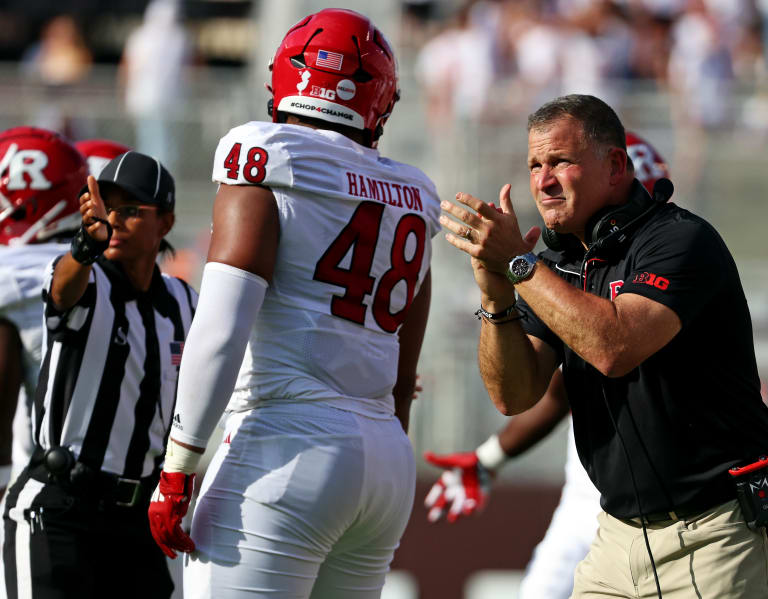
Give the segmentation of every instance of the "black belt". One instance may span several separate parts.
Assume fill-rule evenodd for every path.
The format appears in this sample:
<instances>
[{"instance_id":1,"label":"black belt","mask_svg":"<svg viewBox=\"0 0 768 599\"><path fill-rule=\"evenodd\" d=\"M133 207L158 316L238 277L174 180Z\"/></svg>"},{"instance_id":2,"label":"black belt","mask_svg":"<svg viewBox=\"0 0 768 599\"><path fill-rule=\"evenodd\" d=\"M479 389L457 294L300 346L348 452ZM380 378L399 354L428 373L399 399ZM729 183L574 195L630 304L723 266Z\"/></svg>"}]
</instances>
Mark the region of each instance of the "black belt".
<instances>
[{"instance_id":1,"label":"black belt","mask_svg":"<svg viewBox=\"0 0 768 599\"><path fill-rule=\"evenodd\" d=\"M66 447L56 447L46 451L38 447L33 455L30 465L30 476L40 481L57 483L68 492L87 502L95 502L99 508L118 507L123 508L146 507L158 480L158 475L137 479L129 478L95 469L77 460Z\"/></svg>"},{"instance_id":2,"label":"black belt","mask_svg":"<svg viewBox=\"0 0 768 599\"><path fill-rule=\"evenodd\" d=\"M131 479L108 473L97 471L92 490L96 492L100 500L108 505L129 508L148 505L148 500L155 487L157 481L153 476L146 479Z\"/></svg>"},{"instance_id":3,"label":"black belt","mask_svg":"<svg viewBox=\"0 0 768 599\"><path fill-rule=\"evenodd\" d=\"M702 506L701 504L688 504L677 507L673 510L644 514L643 517L636 517L625 519L637 524L642 524L643 520L647 524L651 524L663 522L671 522L685 520L689 520L722 504L736 498L734 497L725 497L711 505Z\"/></svg>"},{"instance_id":4,"label":"black belt","mask_svg":"<svg viewBox=\"0 0 768 599\"><path fill-rule=\"evenodd\" d=\"M649 524L668 521L673 521L686 520L698 515L712 508L703 508L693 509L679 508L673 511L665 512L657 512L643 515L643 520ZM631 520L641 523L641 517L631 518Z\"/></svg>"}]
</instances>

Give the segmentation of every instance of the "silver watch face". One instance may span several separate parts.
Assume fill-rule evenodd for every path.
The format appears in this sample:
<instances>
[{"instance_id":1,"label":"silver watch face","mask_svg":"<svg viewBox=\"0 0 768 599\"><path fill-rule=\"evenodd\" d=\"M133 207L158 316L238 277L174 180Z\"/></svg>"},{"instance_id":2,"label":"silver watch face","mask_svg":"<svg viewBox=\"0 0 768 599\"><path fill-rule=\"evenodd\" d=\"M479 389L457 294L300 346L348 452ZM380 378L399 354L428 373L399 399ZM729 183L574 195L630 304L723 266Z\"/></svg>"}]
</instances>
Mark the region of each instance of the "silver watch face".
<instances>
[{"instance_id":1,"label":"silver watch face","mask_svg":"<svg viewBox=\"0 0 768 599\"><path fill-rule=\"evenodd\" d=\"M510 272L516 277L523 278L529 274L534 265L524 258L520 257L512 261L509 267Z\"/></svg>"}]
</instances>

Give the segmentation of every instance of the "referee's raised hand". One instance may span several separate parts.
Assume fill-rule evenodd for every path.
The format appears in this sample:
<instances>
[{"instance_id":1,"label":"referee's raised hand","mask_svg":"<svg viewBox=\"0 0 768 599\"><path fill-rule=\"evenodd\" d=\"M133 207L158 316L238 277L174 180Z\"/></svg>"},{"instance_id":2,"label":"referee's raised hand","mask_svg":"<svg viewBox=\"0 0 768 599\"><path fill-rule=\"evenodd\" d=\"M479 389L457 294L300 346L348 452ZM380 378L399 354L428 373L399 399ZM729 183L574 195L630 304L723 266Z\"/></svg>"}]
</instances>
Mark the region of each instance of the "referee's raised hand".
<instances>
[{"instance_id":1,"label":"referee's raised hand","mask_svg":"<svg viewBox=\"0 0 768 599\"><path fill-rule=\"evenodd\" d=\"M106 223L108 216L99 188L96 178L89 174L87 181L88 191L82 194L79 199L80 205L79 209L83 220L83 225L88 234L96 241L104 242L108 240L109 236L109 231Z\"/></svg>"}]
</instances>

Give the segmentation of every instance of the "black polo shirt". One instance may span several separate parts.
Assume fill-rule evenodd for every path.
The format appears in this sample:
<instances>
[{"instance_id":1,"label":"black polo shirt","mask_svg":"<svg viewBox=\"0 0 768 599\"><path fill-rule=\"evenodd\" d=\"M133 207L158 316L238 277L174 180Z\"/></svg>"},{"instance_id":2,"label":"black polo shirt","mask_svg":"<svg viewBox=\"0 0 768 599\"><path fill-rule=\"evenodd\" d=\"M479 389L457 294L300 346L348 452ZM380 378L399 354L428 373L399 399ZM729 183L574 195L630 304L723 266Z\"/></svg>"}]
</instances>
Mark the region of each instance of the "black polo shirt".
<instances>
[{"instance_id":1,"label":"black polo shirt","mask_svg":"<svg viewBox=\"0 0 768 599\"><path fill-rule=\"evenodd\" d=\"M601 493L602 508L615 517L628 518L640 515L625 454L608 411L609 407L628 452L644 514L686 507L707 508L735 497L727 470L735 464L755 461L760 454L768 454L768 409L761 400L750 315L735 263L723 240L709 223L672 203L663 205L642 222L624 247L598 256L568 255L548 250L540 255L545 265L574 286L609 300L624 292L642 295L673 309L682 321L682 329L668 344L627 375L610 379L588 364L551 332L522 299L517 304L528 317L522 321L525 332L545 340L557 353L563 366L565 384L572 409L577 449L583 465Z\"/></svg>"}]
</instances>

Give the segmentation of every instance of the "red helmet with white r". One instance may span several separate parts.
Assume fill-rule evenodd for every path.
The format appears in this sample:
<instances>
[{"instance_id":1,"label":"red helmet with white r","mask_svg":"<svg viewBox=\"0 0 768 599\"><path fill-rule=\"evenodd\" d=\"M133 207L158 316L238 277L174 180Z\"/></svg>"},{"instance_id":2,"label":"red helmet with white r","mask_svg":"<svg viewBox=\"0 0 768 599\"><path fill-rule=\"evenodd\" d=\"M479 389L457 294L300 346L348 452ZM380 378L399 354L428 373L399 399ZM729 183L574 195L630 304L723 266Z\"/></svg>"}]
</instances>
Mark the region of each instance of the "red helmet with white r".
<instances>
[{"instance_id":1,"label":"red helmet with white r","mask_svg":"<svg viewBox=\"0 0 768 599\"><path fill-rule=\"evenodd\" d=\"M326 9L304 18L290 29L279 46L270 64L272 75L270 90L274 96L269 108L274 122L279 122L279 113L288 113L344 125L366 131L366 144L374 147L399 96L396 59L390 45L384 36L367 17L351 10Z\"/></svg>"},{"instance_id":2,"label":"red helmet with white r","mask_svg":"<svg viewBox=\"0 0 768 599\"><path fill-rule=\"evenodd\" d=\"M635 171L635 176L646 188L652 196L653 190L654 185L659 178L670 178L667 164L655 149L645 140L636 134L631 132L626 132L626 141L627 153L632 160Z\"/></svg>"},{"instance_id":3,"label":"red helmet with white r","mask_svg":"<svg viewBox=\"0 0 768 599\"><path fill-rule=\"evenodd\" d=\"M35 127L15 127L0 133L0 244L11 245L42 242L55 235L73 231L80 225L79 200L80 191L85 184L88 172L85 160L72 144L55 132Z\"/></svg>"},{"instance_id":4,"label":"red helmet with white r","mask_svg":"<svg viewBox=\"0 0 768 599\"><path fill-rule=\"evenodd\" d=\"M90 174L98 178L101 171L108 162L114 158L133 149L121 143L104 139L89 139L79 141L74 144L76 148L86 159L89 168Z\"/></svg>"}]
</instances>

